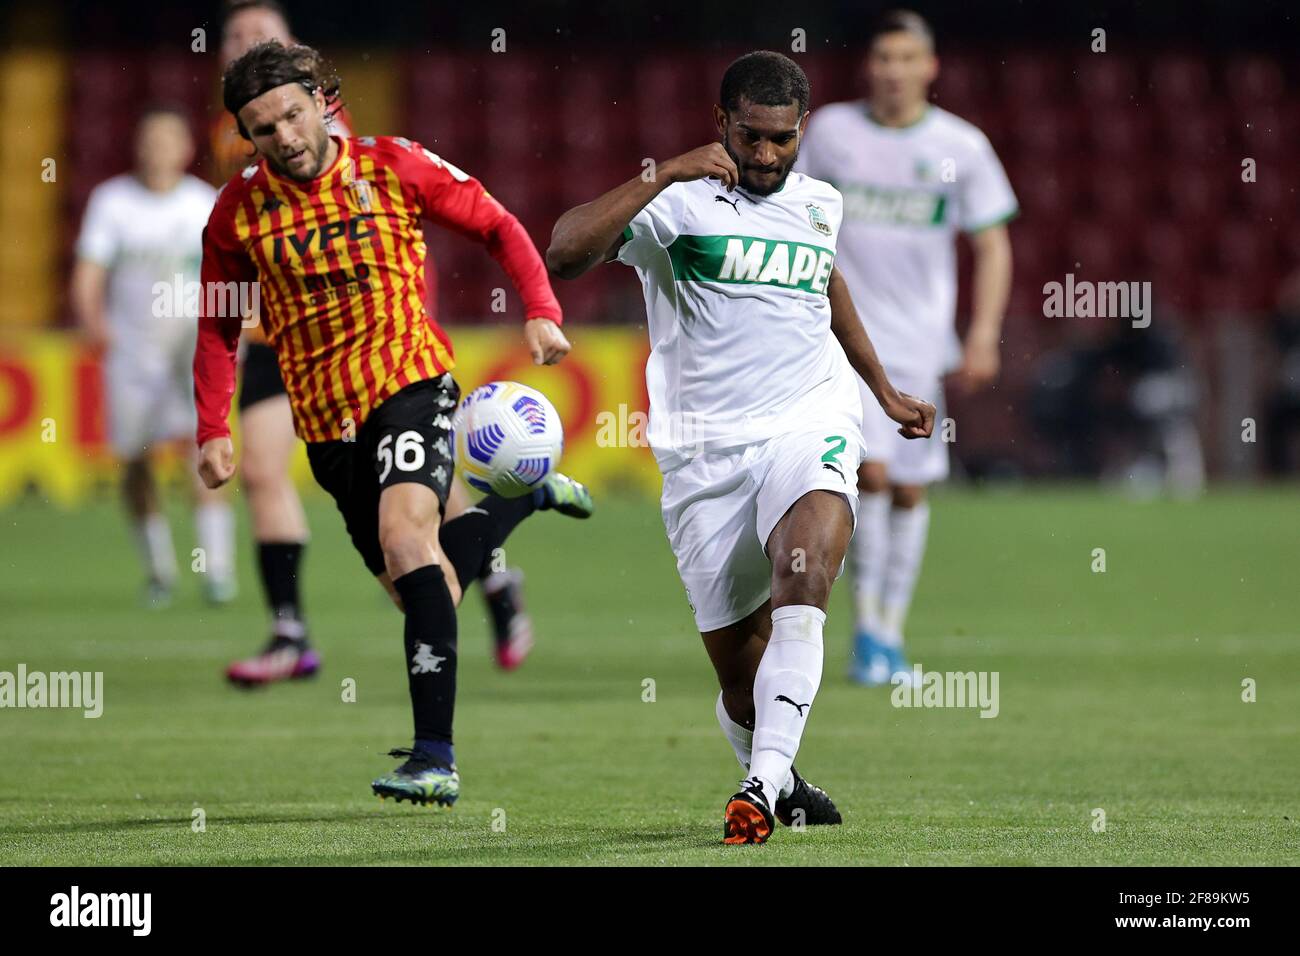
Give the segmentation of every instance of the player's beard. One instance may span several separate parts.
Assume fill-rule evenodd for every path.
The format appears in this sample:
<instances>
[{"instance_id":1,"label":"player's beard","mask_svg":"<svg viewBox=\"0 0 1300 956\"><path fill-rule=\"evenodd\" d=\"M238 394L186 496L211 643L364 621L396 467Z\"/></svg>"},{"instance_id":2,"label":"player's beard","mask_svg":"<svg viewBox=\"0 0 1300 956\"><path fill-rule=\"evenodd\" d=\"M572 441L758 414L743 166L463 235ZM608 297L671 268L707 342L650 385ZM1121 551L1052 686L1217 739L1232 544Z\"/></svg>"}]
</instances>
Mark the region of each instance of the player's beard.
<instances>
[{"instance_id":1,"label":"player's beard","mask_svg":"<svg viewBox=\"0 0 1300 956\"><path fill-rule=\"evenodd\" d=\"M729 142L723 140L723 147L736 166L740 177L739 185L747 191L755 195L764 196L770 195L780 190L784 185L792 168L798 157L798 148L785 166L777 165L778 178L770 185L760 185L754 182L748 177L746 165L734 151Z\"/></svg>"},{"instance_id":2,"label":"player's beard","mask_svg":"<svg viewBox=\"0 0 1300 956\"><path fill-rule=\"evenodd\" d=\"M323 168L325 158L328 154L329 136L326 126L322 122L314 142L309 145L307 149L312 159L311 165L304 170L298 173L291 171L286 163L278 159L270 159L271 164L277 173L300 182L309 182L319 176Z\"/></svg>"}]
</instances>

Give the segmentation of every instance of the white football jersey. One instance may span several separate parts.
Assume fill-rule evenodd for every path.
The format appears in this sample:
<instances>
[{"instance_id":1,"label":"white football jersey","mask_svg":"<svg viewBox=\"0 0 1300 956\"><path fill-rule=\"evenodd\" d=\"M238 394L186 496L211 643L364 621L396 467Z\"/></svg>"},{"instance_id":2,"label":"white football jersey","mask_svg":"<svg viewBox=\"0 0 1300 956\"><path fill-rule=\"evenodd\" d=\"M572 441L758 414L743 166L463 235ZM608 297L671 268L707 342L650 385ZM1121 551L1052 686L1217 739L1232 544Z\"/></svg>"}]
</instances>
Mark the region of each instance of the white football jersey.
<instances>
[{"instance_id":1,"label":"white football jersey","mask_svg":"<svg viewBox=\"0 0 1300 956\"><path fill-rule=\"evenodd\" d=\"M830 327L831 312L827 293L841 220L841 195L826 183L792 171L780 191L762 198L738 188L730 193L715 179L671 184L632 219L617 259L636 268L646 299L651 354L645 371L651 408L647 439L662 469L667 470L699 452L739 447L815 423L840 422L860 428L860 406L854 373Z\"/></svg>"},{"instance_id":2,"label":"white football jersey","mask_svg":"<svg viewBox=\"0 0 1300 956\"><path fill-rule=\"evenodd\" d=\"M131 174L122 174L99 184L90 195L76 248L77 256L97 263L108 269L107 318L116 339L147 340L175 325L194 325L195 318L172 306L179 302L184 305L186 283L199 283L202 252L202 233L215 202L216 190L196 177L185 175L169 193L153 193ZM182 292L168 293L161 308L156 283L175 287L179 274Z\"/></svg>"},{"instance_id":3,"label":"white football jersey","mask_svg":"<svg viewBox=\"0 0 1300 956\"><path fill-rule=\"evenodd\" d=\"M844 196L844 219L838 264L858 312L886 368L934 377L957 366L961 348L955 331L957 280L955 237L958 230L970 233L1007 221L1018 212L1017 201L1003 169L986 136L975 126L932 104L918 122L906 128L884 127L871 119L865 101L828 104L810 117L796 168L835 185Z\"/></svg>"}]
</instances>

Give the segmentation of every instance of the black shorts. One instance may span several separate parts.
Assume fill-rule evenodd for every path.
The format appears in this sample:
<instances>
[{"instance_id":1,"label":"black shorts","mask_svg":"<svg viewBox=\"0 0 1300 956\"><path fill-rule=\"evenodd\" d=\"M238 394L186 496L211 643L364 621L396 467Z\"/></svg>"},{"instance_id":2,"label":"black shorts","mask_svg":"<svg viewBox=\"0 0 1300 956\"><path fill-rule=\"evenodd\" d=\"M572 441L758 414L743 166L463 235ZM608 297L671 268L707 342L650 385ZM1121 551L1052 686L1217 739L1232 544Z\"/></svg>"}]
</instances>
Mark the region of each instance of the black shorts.
<instances>
[{"instance_id":1,"label":"black shorts","mask_svg":"<svg viewBox=\"0 0 1300 956\"><path fill-rule=\"evenodd\" d=\"M238 407L241 412L248 407L261 401L281 395L287 395L274 349L266 344L250 343L244 356L242 381L238 398Z\"/></svg>"},{"instance_id":2,"label":"black shorts","mask_svg":"<svg viewBox=\"0 0 1300 956\"><path fill-rule=\"evenodd\" d=\"M379 498L384 488L412 481L434 490L444 512L454 469L451 441L451 422L459 396L459 387L449 373L408 386L373 409L352 439L307 443L308 458L315 481L334 498L352 541L371 573L377 575L386 569L379 538Z\"/></svg>"}]
</instances>

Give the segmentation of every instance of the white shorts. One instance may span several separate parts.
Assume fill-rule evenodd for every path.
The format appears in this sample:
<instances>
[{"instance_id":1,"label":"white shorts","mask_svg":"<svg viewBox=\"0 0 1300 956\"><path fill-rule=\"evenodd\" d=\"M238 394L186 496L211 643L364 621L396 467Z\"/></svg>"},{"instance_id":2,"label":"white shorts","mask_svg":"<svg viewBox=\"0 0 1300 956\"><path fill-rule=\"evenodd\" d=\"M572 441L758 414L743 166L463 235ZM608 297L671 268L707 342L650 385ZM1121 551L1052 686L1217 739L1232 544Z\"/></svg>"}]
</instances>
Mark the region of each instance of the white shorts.
<instances>
[{"instance_id":1,"label":"white shorts","mask_svg":"<svg viewBox=\"0 0 1300 956\"><path fill-rule=\"evenodd\" d=\"M909 485L928 485L945 479L949 473L948 447L940 436L945 410L942 382L938 376L890 373L890 380L899 391L930 402L936 406L936 420L933 435L928 439L906 439L897 432L899 425L887 416L865 383L858 380L863 409L863 440L865 448L865 461L885 464L890 483Z\"/></svg>"},{"instance_id":2,"label":"white shorts","mask_svg":"<svg viewBox=\"0 0 1300 956\"><path fill-rule=\"evenodd\" d=\"M197 427L192 371L195 334L172 334L164 341L135 339L115 343L103 366L109 441L116 456L125 460L136 459L156 442L180 439L193 440Z\"/></svg>"},{"instance_id":3,"label":"white shorts","mask_svg":"<svg viewBox=\"0 0 1300 956\"><path fill-rule=\"evenodd\" d=\"M770 596L772 569L764 548L770 534L791 506L808 491L823 489L844 494L856 522L856 473L863 451L852 428L832 425L787 434L732 450L702 454L665 473L661 505L665 526L699 631L711 631L739 621L761 606Z\"/></svg>"}]
</instances>

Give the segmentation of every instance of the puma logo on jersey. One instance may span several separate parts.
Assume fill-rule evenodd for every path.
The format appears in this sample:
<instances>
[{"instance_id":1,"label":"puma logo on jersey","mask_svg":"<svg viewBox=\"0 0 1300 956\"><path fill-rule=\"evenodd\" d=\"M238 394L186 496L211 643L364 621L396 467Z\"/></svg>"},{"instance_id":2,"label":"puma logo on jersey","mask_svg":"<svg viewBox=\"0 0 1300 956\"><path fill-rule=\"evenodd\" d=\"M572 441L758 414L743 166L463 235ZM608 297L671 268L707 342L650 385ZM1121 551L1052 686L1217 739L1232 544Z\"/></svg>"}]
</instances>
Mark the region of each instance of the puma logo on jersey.
<instances>
[{"instance_id":1,"label":"puma logo on jersey","mask_svg":"<svg viewBox=\"0 0 1300 956\"><path fill-rule=\"evenodd\" d=\"M823 468L830 470L837 474L841 481L845 481L845 476L839 467L829 462L823 462Z\"/></svg>"},{"instance_id":2,"label":"puma logo on jersey","mask_svg":"<svg viewBox=\"0 0 1300 956\"><path fill-rule=\"evenodd\" d=\"M811 702L803 704L799 704L790 698L784 695L778 695L774 700L777 702L786 702L795 708L801 717L803 716L803 709L809 707Z\"/></svg>"},{"instance_id":3,"label":"puma logo on jersey","mask_svg":"<svg viewBox=\"0 0 1300 956\"><path fill-rule=\"evenodd\" d=\"M732 206L733 210L739 215L738 206L738 200L730 200L723 196L715 196L715 201L726 203Z\"/></svg>"}]
</instances>

